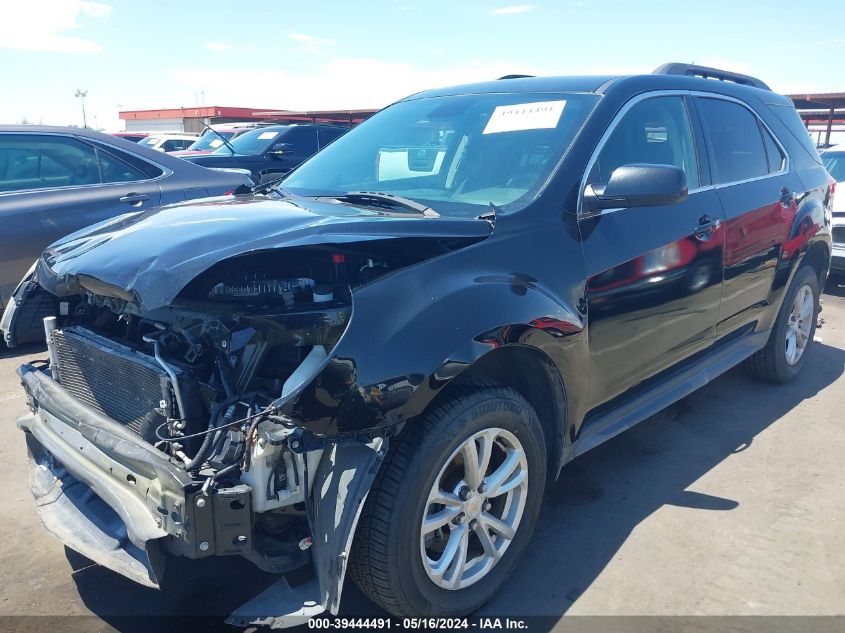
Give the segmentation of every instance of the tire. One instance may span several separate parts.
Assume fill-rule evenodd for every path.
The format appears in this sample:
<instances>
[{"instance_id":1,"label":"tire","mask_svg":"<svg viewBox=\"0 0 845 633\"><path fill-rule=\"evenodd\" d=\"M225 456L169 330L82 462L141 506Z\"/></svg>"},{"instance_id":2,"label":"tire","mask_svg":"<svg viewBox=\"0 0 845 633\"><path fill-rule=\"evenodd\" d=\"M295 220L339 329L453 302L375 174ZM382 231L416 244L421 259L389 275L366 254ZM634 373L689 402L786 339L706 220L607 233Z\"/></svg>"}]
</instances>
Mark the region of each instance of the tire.
<instances>
[{"instance_id":1,"label":"tire","mask_svg":"<svg viewBox=\"0 0 845 633\"><path fill-rule=\"evenodd\" d=\"M814 270L808 266L801 266L788 289L767 343L765 347L757 352L745 362L746 371L754 378L767 383L783 384L791 381L800 373L811 351L819 312L819 280ZM797 360L789 361L790 346L787 340L791 317L797 296L808 288L812 298L812 306L806 335L806 343ZM800 324L806 324L806 319L801 319Z\"/></svg>"},{"instance_id":2,"label":"tire","mask_svg":"<svg viewBox=\"0 0 845 633\"><path fill-rule=\"evenodd\" d=\"M529 542L539 513L546 477L546 452L542 427L531 405L516 391L494 383L484 382L456 386L450 398L409 423L389 452L365 504L353 544L350 571L353 580L371 600L395 616L464 616L475 611L491 598L513 570ZM506 493L486 500L470 491L468 499L461 502L466 510L422 540L422 517L436 518L439 513L454 512L454 508L428 502L436 480L440 489L447 489L447 478L463 471L463 480L470 480L456 452L472 438L483 431L494 451L484 481L495 487L494 473L505 473L502 446L521 446L523 453L511 449L509 464L524 458L526 480L521 480L521 464L504 480L509 487L516 481L525 481ZM454 534L467 534L468 552L466 560L490 562L488 571L478 562L459 575L449 566L439 583L470 583L449 589L438 585L430 574L428 548L447 541ZM512 541L486 529L491 514L503 518L516 516L521 505ZM498 558L488 555L482 547L479 529L492 536L488 543L503 548ZM486 440L472 441L472 446L480 451ZM496 491L479 486L486 494ZM503 506L510 509L498 515Z\"/></svg>"}]
</instances>

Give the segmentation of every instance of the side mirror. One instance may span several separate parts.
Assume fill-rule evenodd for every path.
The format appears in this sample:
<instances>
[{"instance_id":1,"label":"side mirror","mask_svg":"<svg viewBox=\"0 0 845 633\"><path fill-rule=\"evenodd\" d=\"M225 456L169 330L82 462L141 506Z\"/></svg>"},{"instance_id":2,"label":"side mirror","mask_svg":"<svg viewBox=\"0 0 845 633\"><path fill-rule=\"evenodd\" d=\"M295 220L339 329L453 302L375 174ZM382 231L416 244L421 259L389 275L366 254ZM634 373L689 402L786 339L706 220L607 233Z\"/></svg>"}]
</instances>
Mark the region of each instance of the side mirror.
<instances>
[{"instance_id":1,"label":"side mirror","mask_svg":"<svg viewBox=\"0 0 845 633\"><path fill-rule=\"evenodd\" d=\"M587 209L591 210L668 205L682 202L688 196L688 187L684 170L676 166L651 164L628 164L614 170L606 186L587 184L584 193L584 202Z\"/></svg>"},{"instance_id":2,"label":"side mirror","mask_svg":"<svg viewBox=\"0 0 845 633\"><path fill-rule=\"evenodd\" d=\"M289 155L294 153L294 148L293 144L283 142L275 145L268 151L268 155L277 156Z\"/></svg>"}]
</instances>

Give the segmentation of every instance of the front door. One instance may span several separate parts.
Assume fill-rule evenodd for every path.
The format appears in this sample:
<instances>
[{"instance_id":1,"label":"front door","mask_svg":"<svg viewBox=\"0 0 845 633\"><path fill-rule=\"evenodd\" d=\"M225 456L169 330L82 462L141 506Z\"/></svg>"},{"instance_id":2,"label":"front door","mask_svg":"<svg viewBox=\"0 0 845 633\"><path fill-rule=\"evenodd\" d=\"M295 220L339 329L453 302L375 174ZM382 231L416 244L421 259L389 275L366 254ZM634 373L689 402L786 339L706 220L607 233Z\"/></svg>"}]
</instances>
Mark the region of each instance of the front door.
<instances>
[{"instance_id":1,"label":"front door","mask_svg":"<svg viewBox=\"0 0 845 633\"><path fill-rule=\"evenodd\" d=\"M685 172L690 193L684 202L663 206L610 209L594 212L581 212L580 226L588 276L586 290L590 355L590 407L596 407L611 400L713 343L721 292L723 271L722 261L724 244L723 213L718 194L710 185L700 135L696 134L687 95L641 97L618 116L588 171L587 184L599 188L607 184L615 168L634 163L680 166Z\"/></svg>"}]
</instances>

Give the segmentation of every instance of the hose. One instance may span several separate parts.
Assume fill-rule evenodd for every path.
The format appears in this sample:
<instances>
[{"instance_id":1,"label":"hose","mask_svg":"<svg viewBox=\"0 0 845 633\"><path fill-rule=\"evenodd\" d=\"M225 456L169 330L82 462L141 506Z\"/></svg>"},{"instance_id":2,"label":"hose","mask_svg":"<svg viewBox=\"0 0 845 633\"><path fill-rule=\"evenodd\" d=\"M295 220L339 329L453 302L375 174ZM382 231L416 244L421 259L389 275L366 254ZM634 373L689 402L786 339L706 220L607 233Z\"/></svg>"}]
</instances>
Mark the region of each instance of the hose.
<instances>
[{"instance_id":1,"label":"hose","mask_svg":"<svg viewBox=\"0 0 845 633\"><path fill-rule=\"evenodd\" d=\"M190 472L199 468L205 459L210 447L212 446L213 435L210 431L214 429L216 420L223 408L222 404L215 407L215 415L210 417L208 431L205 435L203 442L191 461L186 464L185 469ZM223 420L222 426L227 426L232 423L232 419L236 411L236 404L230 404L226 410Z\"/></svg>"}]
</instances>

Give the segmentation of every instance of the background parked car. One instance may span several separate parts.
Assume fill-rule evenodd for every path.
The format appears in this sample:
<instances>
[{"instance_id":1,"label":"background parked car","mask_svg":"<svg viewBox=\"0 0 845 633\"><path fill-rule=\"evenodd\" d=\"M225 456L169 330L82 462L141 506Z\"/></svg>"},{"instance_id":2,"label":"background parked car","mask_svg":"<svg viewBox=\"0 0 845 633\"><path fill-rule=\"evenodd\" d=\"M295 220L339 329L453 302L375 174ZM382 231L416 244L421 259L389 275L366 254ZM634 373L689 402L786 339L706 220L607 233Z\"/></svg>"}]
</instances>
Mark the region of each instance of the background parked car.
<instances>
[{"instance_id":1,"label":"background parked car","mask_svg":"<svg viewBox=\"0 0 845 633\"><path fill-rule=\"evenodd\" d=\"M833 211L833 219L832 224L833 228L832 271L841 275L845 273L845 195L834 196ZM821 155L827 170L836 181L838 186L845 187L845 146L840 145L826 151Z\"/></svg>"},{"instance_id":2,"label":"background parked car","mask_svg":"<svg viewBox=\"0 0 845 633\"><path fill-rule=\"evenodd\" d=\"M60 237L84 227L117 215L173 202L224 194L249 181L246 175L206 169L117 137L85 129L37 126L0 126L0 240L0 307L5 304L16 285L44 247Z\"/></svg>"},{"instance_id":3,"label":"background parked car","mask_svg":"<svg viewBox=\"0 0 845 633\"><path fill-rule=\"evenodd\" d=\"M169 152L179 150L184 150L198 140L198 135L185 133L186 134L163 134L151 135L139 141L138 144L156 150L164 152Z\"/></svg>"},{"instance_id":4,"label":"background parked car","mask_svg":"<svg viewBox=\"0 0 845 633\"><path fill-rule=\"evenodd\" d=\"M225 146L226 141L231 141L233 138L267 124L255 123L249 124L238 124L214 126L206 130L203 134L184 150L178 150L170 152L171 154L182 157L186 156L210 154L219 148Z\"/></svg>"},{"instance_id":5,"label":"background parked car","mask_svg":"<svg viewBox=\"0 0 845 633\"><path fill-rule=\"evenodd\" d=\"M185 157L186 160L208 167L231 167L248 169L256 183L266 182L282 176L296 167L305 160L346 132L348 128L336 126L308 124L304 125L281 125L264 127L244 133L230 142L232 148L223 144L212 153L207 155Z\"/></svg>"}]
</instances>

